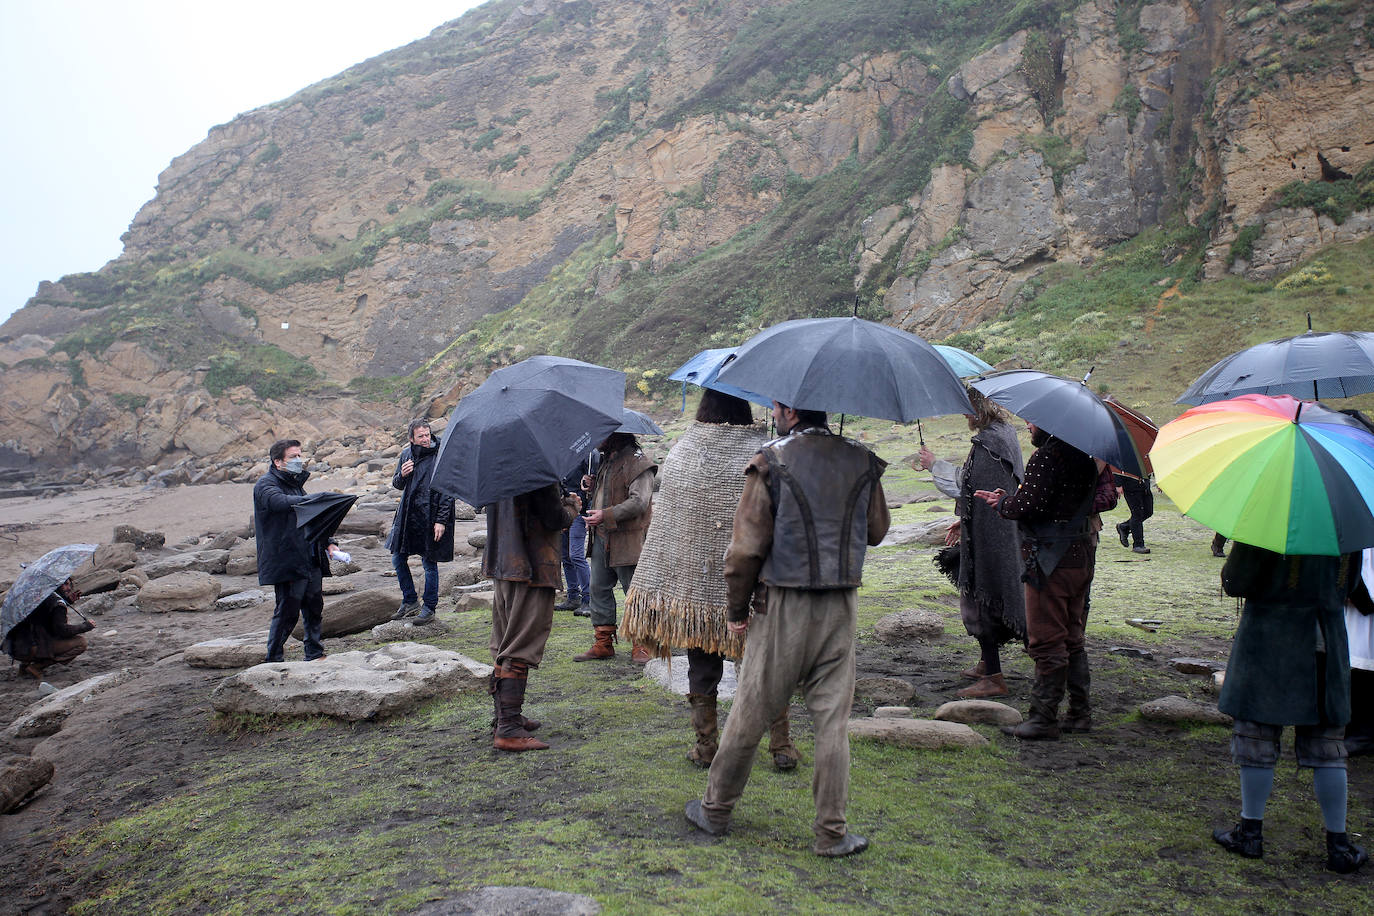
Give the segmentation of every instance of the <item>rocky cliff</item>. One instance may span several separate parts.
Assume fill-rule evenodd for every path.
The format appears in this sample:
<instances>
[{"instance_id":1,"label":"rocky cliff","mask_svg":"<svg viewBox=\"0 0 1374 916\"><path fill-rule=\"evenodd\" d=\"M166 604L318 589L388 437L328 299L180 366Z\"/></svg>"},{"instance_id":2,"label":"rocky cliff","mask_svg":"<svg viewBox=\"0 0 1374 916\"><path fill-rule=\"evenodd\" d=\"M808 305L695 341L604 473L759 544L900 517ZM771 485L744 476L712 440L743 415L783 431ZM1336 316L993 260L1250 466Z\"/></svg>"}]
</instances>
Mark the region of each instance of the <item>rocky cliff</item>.
<instances>
[{"instance_id":1,"label":"rocky cliff","mask_svg":"<svg viewBox=\"0 0 1374 916\"><path fill-rule=\"evenodd\" d=\"M1374 216L1374 13L1357 0L1296 0L1290 3L1060 2L769 0L495 0L417 41L210 131L206 140L172 162L126 234L123 255L100 271L49 282L0 329L0 452L9 463L212 466L258 452L285 430L316 442L390 435L411 411L443 412L494 365L542 350L628 366L647 392L657 376L700 347L736 343L772 319L849 312L857 291L866 313L937 340L1014 308L1022 286L1054 262L1089 262L1108 247L1168 221L1188 221L1205 235L1205 275L1276 276L1326 244L1369 234Z\"/></svg>"}]
</instances>

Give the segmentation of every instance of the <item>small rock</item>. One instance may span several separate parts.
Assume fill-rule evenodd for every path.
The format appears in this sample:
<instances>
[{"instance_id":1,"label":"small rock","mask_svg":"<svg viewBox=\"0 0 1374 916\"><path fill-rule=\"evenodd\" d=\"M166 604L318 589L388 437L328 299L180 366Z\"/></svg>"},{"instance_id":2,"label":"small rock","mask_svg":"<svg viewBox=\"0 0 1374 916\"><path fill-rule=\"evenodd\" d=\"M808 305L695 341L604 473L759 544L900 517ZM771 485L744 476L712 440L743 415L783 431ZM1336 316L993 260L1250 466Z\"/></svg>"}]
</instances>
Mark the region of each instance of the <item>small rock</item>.
<instances>
[{"instance_id":1,"label":"small rock","mask_svg":"<svg viewBox=\"0 0 1374 916\"><path fill-rule=\"evenodd\" d=\"M957 722L966 724L1013 725L1020 724L1023 718L1018 710L1003 703L987 700L972 699L947 702L939 707L934 715L935 720Z\"/></svg>"},{"instance_id":2,"label":"small rock","mask_svg":"<svg viewBox=\"0 0 1374 916\"><path fill-rule=\"evenodd\" d=\"M252 607L269 600L275 601L275 597L262 590L254 587L231 595L219 597L215 602L215 610L231 610Z\"/></svg>"},{"instance_id":3,"label":"small rock","mask_svg":"<svg viewBox=\"0 0 1374 916\"><path fill-rule=\"evenodd\" d=\"M487 541L487 534L484 529L483 531L475 531L468 536L467 543L471 546L479 550L484 549Z\"/></svg>"},{"instance_id":4,"label":"small rock","mask_svg":"<svg viewBox=\"0 0 1374 916\"><path fill-rule=\"evenodd\" d=\"M902 645L927 642L940 638L944 635L945 623L943 616L930 611L904 610L886 616L880 619L875 626L876 635L879 640L890 645Z\"/></svg>"},{"instance_id":5,"label":"small rock","mask_svg":"<svg viewBox=\"0 0 1374 916\"><path fill-rule=\"evenodd\" d=\"M912 718L913 714L912 709L907 706L882 706L875 709L873 713L873 718Z\"/></svg>"},{"instance_id":6,"label":"small rock","mask_svg":"<svg viewBox=\"0 0 1374 916\"><path fill-rule=\"evenodd\" d=\"M1211 660L1192 658L1175 658L1170 660L1170 666L1181 673L1199 675L1210 677L1218 671L1226 669L1226 663Z\"/></svg>"},{"instance_id":7,"label":"small rock","mask_svg":"<svg viewBox=\"0 0 1374 916\"><path fill-rule=\"evenodd\" d=\"M1176 696L1167 696L1141 704L1139 711L1144 718L1156 721L1176 723L1195 723L1228 725L1232 723L1232 718L1210 704L1206 704Z\"/></svg>"},{"instance_id":8,"label":"small rock","mask_svg":"<svg viewBox=\"0 0 1374 916\"><path fill-rule=\"evenodd\" d=\"M954 516L923 523L891 527L882 543L883 546L898 545L912 545L943 546L947 532L956 520Z\"/></svg>"},{"instance_id":9,"label":"small rock","mask_svg":"<svg viewBox=\"0 0 1374 916\"><path fill-rule=\"evenodd\" d=\"M1152 652L1135 647L1117 646L1107 649L1108 653L1123 656L1148 660L1153 658Z\"/></svg>"},{"instance_id":10,"label":"small rock","mask_svg":"<svg viewBox=\"0 0 1374 916\"><path fill-rule=\"evenodd\" d=\"M908 682L899 678L871 676L857 679L855 685L855 695L871 703L881 706L900 706L909 704L916 694L915 688Z\"/></svg>"},{"instance_id":11,"label":"small rock","mask_svg":"<svg viewBox=\"0 0 1374 916\"><path fill-rule=\"evenodd\" d=\"M113 531L113 541L132 543L136 549L161 549L165 543L165 535L161 532L155 531L145 532L133 526L125 525L117 525Z\"/></svg>"},{"instance_id":12,"label":"small rock","mask_svg":"<svg viewBox=\"0 0 1374 916\"><path fill-rule=\"evenodd\" d=\"M933 749L956 747L976 747L986 745L988 740L968 726L959 723L910 718L857 718L849 720L848 729L851 737L868 738L900 746Z\"/></svg>"},{"instance_id":13,"label":"small rock","mask_svg":"<svg viewBox=\"0 0 1374 916\"><path fill-rule=\"evenodd\" d=\"M7 814L20 808L40 790L52 780L55 771L52 762L43 759L20 755L14 755L6 758L0 768L0 814Z\"/></svg>"},{"instance_id":14,"label":"small rock","mask_svg":"<svg viewBox=\"0 0 1374 916\"><path fill-rule=\"evenodd\" d=\"M265 657L269 631L264 630L259 632L219 638L195 644L184 650L183 659L189 667L215 669L245 668L261 663Z\"/></svg>"},{"instance_id":15,"label":"small rock","mask_svg":"<svg viewBox=\"0 0 1374 916\"><path fill-rule=\"evenodd\" d=\"M461 594L455 599L454 606L455 611L487 611L491 609L494 599L494 592L489 591L472 591Z\"/></svg>"},{"instance_id":16,"label":"small rock","mask_svg":"<svg viewBox=\"0 0 1374 916\"><path fill-rule=\"evenodd\" d=\"M918 504L937 501L942 498L940 495L931 493L924 493L912 498L909 502L912 504Z\"/></svg>"},{"instance_id":17,"label":"small rock","mask_svg":"<svg viewBox=\"0 0 1374 916\"><path fill-rule=\"evenodd\" d=\"M339 577L361 572L361 566L352 561L343 562L335 559L331 559L330 564L330 571L332 576Z\"/></svg>"}]
</instances>

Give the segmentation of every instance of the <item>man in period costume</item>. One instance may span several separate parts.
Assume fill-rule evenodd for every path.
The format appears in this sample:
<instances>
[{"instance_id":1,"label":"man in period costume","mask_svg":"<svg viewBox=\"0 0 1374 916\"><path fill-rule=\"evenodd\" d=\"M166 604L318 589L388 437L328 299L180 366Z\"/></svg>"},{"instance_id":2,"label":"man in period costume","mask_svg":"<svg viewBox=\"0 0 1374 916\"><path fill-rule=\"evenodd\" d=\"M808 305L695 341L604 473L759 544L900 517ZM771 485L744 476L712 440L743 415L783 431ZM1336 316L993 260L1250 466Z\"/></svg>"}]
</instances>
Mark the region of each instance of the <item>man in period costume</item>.
<instances>
[{"instance_id":1,"label":"man in period costume","mask_svg":"<svg viewBox=\"0 0 1374 916\"><path fill-rule=\"evenodd\" d=\"M266 662L283 662L285 641L299 619L303 620L305 660L309 661L325 657L322 641L323 596L322 577L331 574L324 540L309 541L297 525L293 506L305 499L304 484L310 475L305 469L299 440L283 439L273 443L269 451L272 466L255 484L253 495L255 536L257 548L259 584L274 586L276 603L269 633Z\"/></svg>"},{"instance_id":2,"label":"man in period costume","mask_svg":"<svg viewBox=\"0 0 1374 916\"><path fill-rule=\"evenodd\" d=\"M427 623L435 617L439 588L437 563L453 561L453 539L454 499L430 487L434 459L440 444L426 419L411 420L408 429L409 443L399 456L392 482L393 488L403 491L395 512L387 543L402 596L402 603L392 620L415 616L415 623ZM408 561L411 555L419 555L424 574L423 603L415 588Z\"/></svg>"},{"instance_id":3,"label":"man in period costume","mask_svg":"<svg viewBox=\"0 0 1374 916\"><path fill-rule=\"evenodd\" d=\"M494 581L494 590L490 647L494 668L489 687L496 715L494 748L512 752L546 749L550 746L531 735L541 724L522 715L529 670L539 666L552 625L555 593L560 583L560 533L570 525L582 507L577 494L562 495L557 483L486 506L487 533L482 572Z\"/></svg>"},{"instance_id":4,"label":"man in period costume","mask_svg":"<svg viewBox=\"0 0 1374 916\"><path fill-rule=\"evenodd\" d=\"M596 640L588 651L574 657L575 662L613 657L618 620L614 589L618 582L623 592L629 589L651 519L653 476L657 470L656 464L642 453L633 435L616 431L600 445L602 459L593 481L584 478L584 489L594 489L592 508L584 517L589 533L588 554L590 565L591 620ZM651 656L647 649L636 648L634 660L644 664Z\"/></svg>"},{"instance_id":5,"label":"man in period costume","mask_svg":"<svg viewBox=\"0 0 1374 916\"><path fill-rule=\"evenodd\" d=\"M831 858L865 850L868 840L847 830L846 812L849 777L848 719L853 700L857 598L866 546L879 544L891 523L880 479L886 464L858 443L831 434L824 413L774 404L773 415L782 437L766 445L750 460L726 558L727 618L732 632L749 631L735 701L702 799L688 802L685 813L691 824L712 835L724 833L749 777L760 738L800 684L815 727L813 852ZM759 582L767 586L765 605L751 620L750 611Z\"/></svg>"}]
</instances>

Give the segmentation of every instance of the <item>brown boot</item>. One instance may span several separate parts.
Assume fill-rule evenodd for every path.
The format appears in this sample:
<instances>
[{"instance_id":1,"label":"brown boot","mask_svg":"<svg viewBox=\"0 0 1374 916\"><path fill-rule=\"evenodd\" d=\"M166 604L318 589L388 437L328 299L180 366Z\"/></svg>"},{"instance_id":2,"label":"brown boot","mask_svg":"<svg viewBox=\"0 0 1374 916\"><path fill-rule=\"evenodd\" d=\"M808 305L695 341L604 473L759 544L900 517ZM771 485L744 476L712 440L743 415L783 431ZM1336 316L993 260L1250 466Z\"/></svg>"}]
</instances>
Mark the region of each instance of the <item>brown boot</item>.
<instances>
[{"instance_id":1,"label":"brown boot","mask_svg":"<svg viewBox=\"0 0 1374 916\"><path fill-rule=\"evenodd\" d=\"M637 642L633 645L631 659L633 663L640 665L645 665L653 658L653 654L647 645Z\"/></svg>"},{"instance_id":2,"label":"brown boot","mask_svg":"<svg viewBox=\"0 0 1374 916\"><path fill-rule=\"evenodd\" d=\"M613 644L616 638L617 626L611 625L609 626L598 626L594 627L595 637L594 644L587 652L574 656L573 661L580 662L614 657L615 653Z\"/></svg>"},{"instance_id":3,"label":"brown boot","mask_svg":"<svg viewBox=\"0 0 1374 916\"><path fill-rule=\"evenodd\" d=\"M1022 740L1059 740L1060 730L1058 719L1058 706L1064 695L1067 676L1067 666L1043 672L1038 672L1032 689L1029 714L1025 721L1014 727L1003 727L1004 732Z\"/></svg>"},{"instance_id":4,"label":"brown boot","mask_svg":"<svg viewBox=\"0 0 1374 916\"><path fill-rule=\"evenodd\" d=\"M956 696L966 699L981 699L1008 695L1009 691L1006 685L1003 674L1000 672L993 675L983 677L969 687L957 691Z\"/></svg>"},{"instance_id":5,"label":"brown boot","mask_svg":"<svg viewBox=\"0 0 1374 916\"><path fill-rule=\"evenodd\" d=\"M986 666L984 661L980 659L975 665L960 672L961 676L968 679L978 680L986 676Z\"/></svg>"},{"instance_id":6,"label":"brown boot","mask_svg":"<svg viewBox=\"0 0 1374 916\"><path fill-rule=\"evenodd\" d=\"M688 700L691 707L692 724L696 735L696 744L688 754L687 759L700 768L709 768L718 748L718 732L717 695L688 694Z\"/></svg>"},{"instance_id":7,"label":"brown boot","mask_svg":"<svg viewBox=\"0 0 1374 916\"><path fill-rule=\"evenodd\" d=\"M789 771L795 769L801 760L801 755L790 739L790 709L784 708L783 712L771 723L769 738L769 752L774 768L779 771Z\"/></svg>"},{"instance_id":8,"label":"brown boot","mask_svg":"<svg viewBox=\"0 0 1374 916\"><path fill-rule=\"evenodd\" d=\"M1063 733L1085 733L1092 731L1092 722L1090 700L1090 688L1091 678L1088 658L1085 650L1080 649L1070 654L1067 675L1068 708L1060 726Z\"/></svg>"},{"instance_id":9,"label":"brown boot","mask_svg":"<svg viewBox=\"0 0 1374 916\"><path fill-rule=\"evenodd\" d=\"M496 749L511 752L548 749L549 745L532 736L523 724L525 720L521 714L527 681L525 677L510 676L510 669L501 669L506 676L494 677L494 690L493 695L497 716L497 722L493 745Z\"/></svg>"}]
</instances>

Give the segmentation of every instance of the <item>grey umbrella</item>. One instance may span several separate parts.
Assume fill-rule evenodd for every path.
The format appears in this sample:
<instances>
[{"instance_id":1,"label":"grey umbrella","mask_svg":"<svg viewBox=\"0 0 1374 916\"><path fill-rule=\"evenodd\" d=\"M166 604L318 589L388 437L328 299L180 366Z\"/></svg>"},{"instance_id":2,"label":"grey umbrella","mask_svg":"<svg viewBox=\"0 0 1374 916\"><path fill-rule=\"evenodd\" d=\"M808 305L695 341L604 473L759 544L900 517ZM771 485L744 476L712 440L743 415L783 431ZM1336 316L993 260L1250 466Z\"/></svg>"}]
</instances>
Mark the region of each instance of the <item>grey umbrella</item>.
<instances>
[{"instance_id":1,"label":"grey umbrella","mask_svg":"<svg viewBox=\"0 0 1374 916\"><path fill-rule=\"evenodd\" d=\"M76 570L91 558L98 546L94 544L69 544L52 550L24 568L7 593L0 608L0 639L6 638L12 629L24 620Z\"/></svg>"},{"instance_id":2,"label":"grey umbrella","mask_svg":"<svg viewBox=\"0 0 1374 916\"><path fill-rule=\"evenodd\" d=\"M1374 332L1315 332L1310 330L1303 334L1264 342L1225 357L1199 376L1176 402L1197 405L1247 394L1288 395L1302 399L1344 398L1374 391Z\"/></svg>"},{"instance_id":3,"label":"grey umbrella","mask_svg":"<svg viewBox=\"0 0 1374 916\"><path fill-rule=\"evenodd\" d=\"M663 435L663 431L650 417L639 411L627 407L623 409L623 422L617 431L636 435Z\"/></svg>"},{"instance_id":4,"label":"grey umbrella","mask_svg":"<svg viewBox=\"0 0 1374 916\"><path fill-rule=\"evenodd\" d=\"M1129 430L1119 415L1109 407L1081 380L1065 378L1034 370L1019 369L994 373L970 382L973 388L1011 412L1089 455L1131 475L1143 478L1146 474L1144 460Z\"/></svg>"},{"instance_id":5,"label":"grey umbrella","mask_svg":"<svg viewBox=\"0 0 1374 916\"><path fill-rule=\"evenodd\" d=\"M587 453L622 425L625 373L572 359L550 356L536 356L492 373L488 380L461 400L451 414L434 465L431 486L478 508L558 481L586 458Z\"/></svg>"},{"instance_id":6,"label":"grey umbrella","mask_svg":"<svg viewBox=\"0 0 1374 916\"><path fill-rule=\"evenodd\" d=\"M932 345L919 337L885 325L853 317L790 320L761 331L739 348L736 358L721 369L717 381L758 393L793 408L884 418L904 422L945 414L973 414L963 383Z\"/></svg>"}]
</instances>

